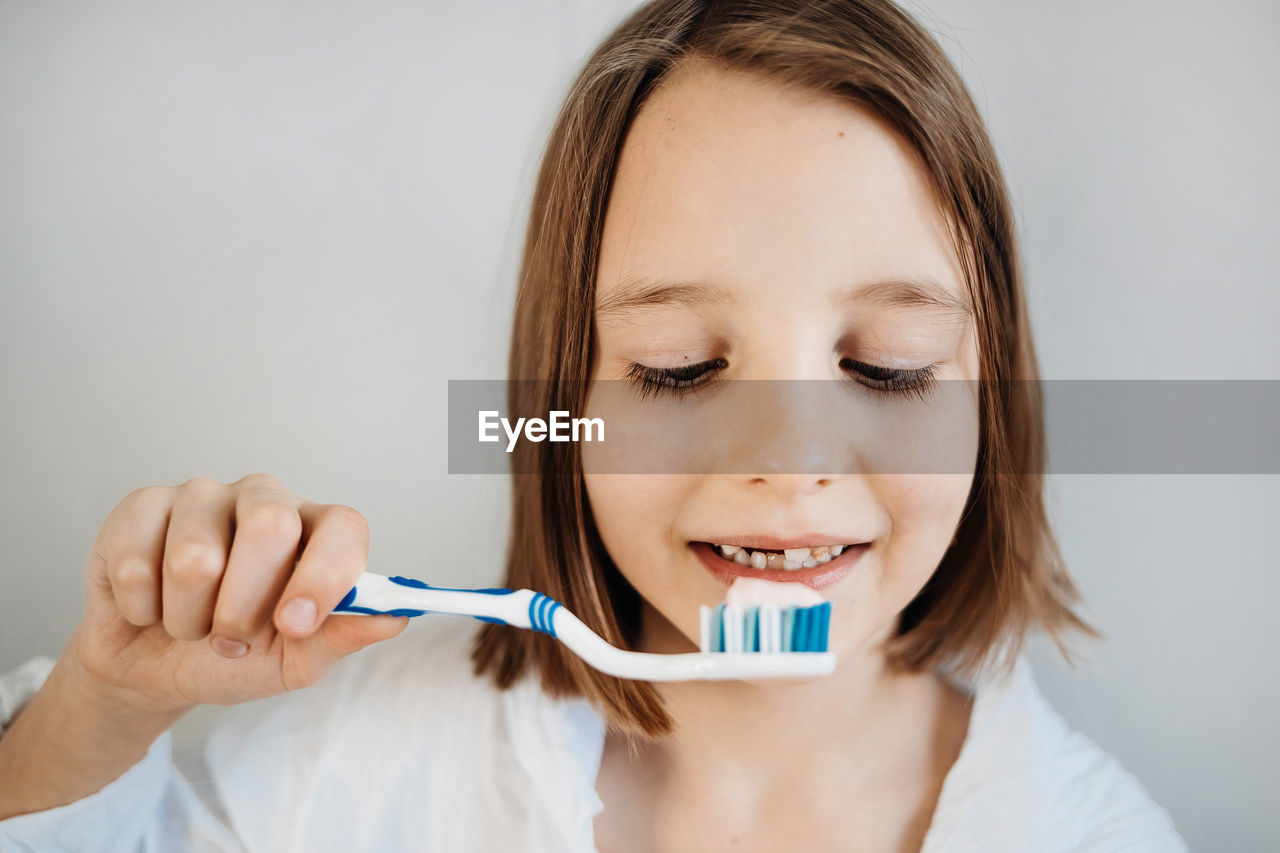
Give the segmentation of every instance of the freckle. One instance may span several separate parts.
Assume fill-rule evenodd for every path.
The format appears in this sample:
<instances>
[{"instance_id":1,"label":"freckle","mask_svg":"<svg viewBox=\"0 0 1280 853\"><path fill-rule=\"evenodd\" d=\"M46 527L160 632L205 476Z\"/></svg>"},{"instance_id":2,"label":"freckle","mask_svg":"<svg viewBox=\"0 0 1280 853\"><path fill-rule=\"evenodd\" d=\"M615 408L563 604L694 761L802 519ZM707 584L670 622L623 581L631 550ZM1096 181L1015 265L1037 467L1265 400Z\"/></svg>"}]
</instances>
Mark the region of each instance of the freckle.
<instances>
[{"instance_id":1,"label":"freckle","mask_svg":"<svg viewBox=\"0 0 1280 853\"><path fill-rule=\"evenodd\" d=\"M841 137L845 136L843 135L845 134L841 131L842 132L838 132L838 136Z\"/></svg>"}]
</instances>

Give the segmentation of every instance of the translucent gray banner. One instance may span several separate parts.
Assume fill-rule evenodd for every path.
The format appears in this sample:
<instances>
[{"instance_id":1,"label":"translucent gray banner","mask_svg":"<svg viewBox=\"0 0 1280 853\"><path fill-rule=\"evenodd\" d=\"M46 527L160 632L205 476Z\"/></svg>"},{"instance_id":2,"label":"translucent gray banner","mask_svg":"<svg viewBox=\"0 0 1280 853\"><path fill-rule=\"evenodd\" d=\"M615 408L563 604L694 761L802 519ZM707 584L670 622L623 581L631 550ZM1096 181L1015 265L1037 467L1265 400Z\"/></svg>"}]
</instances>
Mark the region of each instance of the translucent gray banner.
<instances>
[{"instance_id":1,"label":"translucent gray banner","mask_svg":"<svg viewBox=\"0 0 1280 853\"><path fill-rule=\"evenodd\" d=\"M626 379L575 384L520 380L449 380L449 473L454 474L561 474L570 472L577 452L587 473L638 474L841 474L962 474L975 472L987 408L1035 413L1043 410L1047 455L1040 466L1018 449L1033 437L1016 417L1005 440L1012 452L993 455L1002 474L1280 474L1280 380L1050 380L997 383L937 379L924 389L888 390L849 380L714 380L697 388L642 387Z\"/></svg>"}]
</instances>

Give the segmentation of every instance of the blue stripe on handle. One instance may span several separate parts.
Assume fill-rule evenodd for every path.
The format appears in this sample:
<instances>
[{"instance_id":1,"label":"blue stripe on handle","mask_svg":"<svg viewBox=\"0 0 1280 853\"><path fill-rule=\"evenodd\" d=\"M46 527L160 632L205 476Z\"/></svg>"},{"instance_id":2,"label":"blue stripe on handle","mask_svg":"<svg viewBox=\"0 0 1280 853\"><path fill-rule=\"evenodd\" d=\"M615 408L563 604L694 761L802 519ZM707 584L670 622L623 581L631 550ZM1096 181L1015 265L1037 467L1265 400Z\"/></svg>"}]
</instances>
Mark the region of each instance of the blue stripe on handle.
<instances>
[{"instance_id":1,"label":"blue stripe on handle","mask_svg":"<svg viewBox=\"0 0 1280 853\"><path fill-rule=\"evenodd\" d=\"M551 604L547 610L545 617L545 621L547 628L547 633L554 639L557 635L555 630L553 617L556 610L563 606L559 601L551 600Z\"/></svg>"},{"instance_id":2,"label":"blue stripe on handle","mask_svg":"<svg viewBox=\"0 0 1280 853\"><path fill-rule=\"evenodd\" d=\"M433 611L409 608L397 608L389 610L378 610L353 604L359 587L354 585L331 612L370 615L383 615L417 617ZM508 589L490 588L478 589L435 587L418 580L396 576L388 579L402 586L423 589L431 589L466 592L476 592L494 595L510 594L512 590ZM498 624L508 624L503 620L497 617L473 615L477 620Z\"/></svg>"},{"instance_id":3,"label":"blue stripe on handle","mask_svg":"<svg viewBox=\"0 0 1280 853\"><path fill-rule=\"evenodd\" d=\"M348 613L353 614L376 615L407 616L412 617L424 615L427 611L416 609L404 608L400 608L389 610L378 610L370 608L352 605L348 605L333 609L332 613Z\"/></svg>"},{"instance_id":4,"label":"blue stripe on handle","mask_svg":"<svg viewBox=\"0 0 1280 853\"><path fill-rule=\"evenodd\" d=\"M529 622L532 629L547 634L552 637L556 637L553 621L553 615L556 609L562 607L561 603L541 593L535 593L530 600L528 611Z\"/></svg>"},{"instance_id":5,"label":"blue stripe on handle","mask_svg":"<svg viewBox=\"0 0 1280 853\"><path fill-rule=\"evenodd\" d=\"M468 592L472 592L493 595L502 595L511 594L513 590L502 588L455 588L430 585L420 580L398 576L392 576L387 579L399 585L413 588Z\"/></svg>"},{"instance_id":6,"label":"blue stripe on handle","mask_svg":"<svg viewBox=\"0 0 1280 853\"><path fill-rule=\"evenodd\" d=\"M342 611L349 607L356 597L357 591L357 587L353 586L334 609L334 612Z\"/></svg>"}]
</instances>

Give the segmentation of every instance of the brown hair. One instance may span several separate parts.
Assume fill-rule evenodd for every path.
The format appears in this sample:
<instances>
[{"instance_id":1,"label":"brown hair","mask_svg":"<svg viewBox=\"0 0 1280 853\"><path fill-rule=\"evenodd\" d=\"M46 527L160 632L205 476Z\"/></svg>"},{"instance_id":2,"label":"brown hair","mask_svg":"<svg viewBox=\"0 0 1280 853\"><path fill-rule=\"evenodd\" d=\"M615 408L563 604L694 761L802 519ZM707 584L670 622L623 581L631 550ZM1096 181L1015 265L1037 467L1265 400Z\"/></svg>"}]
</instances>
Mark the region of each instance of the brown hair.
<instances>
[{"instance_id":1,"label":"brown hair","mask_svg":"<svg viewBox=\"0 0 1280 853\"><path fill-rule=\"evenodd\" d=\"M592 55L568 94L545 149L534 194L516 302L508 373L511 383L508 404L513 411L582 411L590 375L592 316L601 234L614 173L631 120L666 75L682 61L699 59L868 106L895 127L919 151L949 222L974 307L981 361L980 448L974 480L955 539L925 587L905 609L885 652L892 666L913 671L947 665L959 674L972 674L999 648L1007 667L1032 626L1048 631L1065 655L1062 636L1069 628L1094 633L1071 609L1077 598L1046 515L1042 487L1045 433L1037 369L1021 287L1010 200L986 129L959 76L933 39L908 15L888 0L745 0L653 0L629 15ZM513 486L513 528L506 559L506 585L540 590L558 599L605 640L630 649L640 629L641 598L611 562L589 513L576 443L526 443ZM531 664L540 671L542 687L552 696L585 696L602 706L613 726L652 738L669 733L674 725L652 685L601 674L547 635L490 623L480 630L471 656L477 675L490 674L501 689L511 686Z\"/></svg>"}]
</instances>

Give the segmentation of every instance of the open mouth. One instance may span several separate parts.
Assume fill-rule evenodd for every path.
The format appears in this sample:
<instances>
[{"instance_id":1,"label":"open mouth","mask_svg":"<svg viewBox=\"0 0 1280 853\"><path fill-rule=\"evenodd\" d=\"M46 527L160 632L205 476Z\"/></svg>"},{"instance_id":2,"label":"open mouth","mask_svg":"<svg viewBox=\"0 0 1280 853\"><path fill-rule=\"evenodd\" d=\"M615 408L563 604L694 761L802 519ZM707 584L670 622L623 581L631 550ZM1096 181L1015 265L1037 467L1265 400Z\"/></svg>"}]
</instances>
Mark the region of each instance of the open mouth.
<instances>
[{"instance_id":1,"label":"open mouth","mask_svg":"<svg viewBox=\"0 0 1280 853\"><path fill-rule=\"evenodd\" d=\"M782 549L767 549L715 543L693 543L707 545L715 556L725 561L741 566L762 570L797 571L826 564L857 543L846 545L827 545Z\"/></svg>"},{"instance_id":2,"label":"open mouth","mask_svg":"<svg viewBox=\"0 0 1280 853\"><path fill-rule=\"evenodd\" d=\"M704 541L691 541L691 549L708 572L726 585L732 585L738 578L756 578L778 582L802 583L818 591L837 582L850 574L873 545L868 541L839 545L824 544L816 546L773 549L723 543L715 544Z\"/></svg>"}]
</instances>

